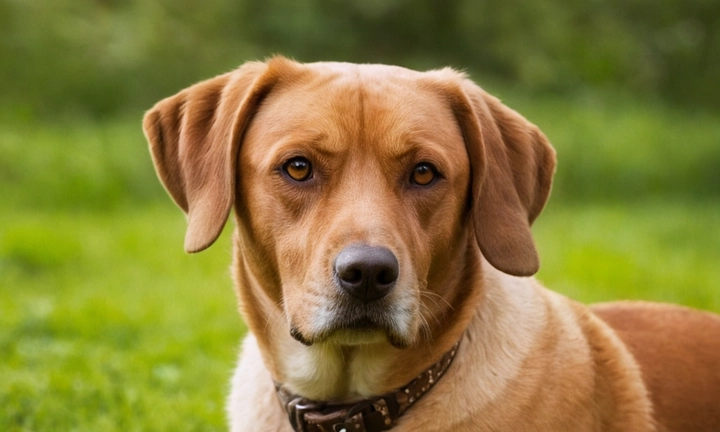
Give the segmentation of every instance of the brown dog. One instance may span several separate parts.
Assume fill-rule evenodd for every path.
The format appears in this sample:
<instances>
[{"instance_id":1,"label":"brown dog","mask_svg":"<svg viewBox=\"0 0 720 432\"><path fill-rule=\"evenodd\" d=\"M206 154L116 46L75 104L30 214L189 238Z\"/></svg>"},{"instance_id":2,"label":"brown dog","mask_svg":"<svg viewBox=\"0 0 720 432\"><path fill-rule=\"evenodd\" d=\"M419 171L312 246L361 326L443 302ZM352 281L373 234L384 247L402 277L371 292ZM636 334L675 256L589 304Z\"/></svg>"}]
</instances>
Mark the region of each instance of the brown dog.
<instances>
[{"instance_id":1,"label":"brown dog","mask_svg":"<svg viewBox=\"0 0 720 432\"><path fill-rule=\"evenodd\" d=\"M248 63L237 70L193 86L157 104L145 117L144 126L158 174L173 199L189 216L185 250L199 252L214 243L234 206L237 225L233 268L242 314L250 328L233 382L228 408L232 431L347 430L452 431L720 431L720 317L679 307L637 303L617 303L589 309L541 287L531 276L540 266L529 228L549 196L555 163L554 151L538 128L450 68L422 73L392 66L328 63L300 64L278 57L266 63Z\"/></svg>"}]
</instances>

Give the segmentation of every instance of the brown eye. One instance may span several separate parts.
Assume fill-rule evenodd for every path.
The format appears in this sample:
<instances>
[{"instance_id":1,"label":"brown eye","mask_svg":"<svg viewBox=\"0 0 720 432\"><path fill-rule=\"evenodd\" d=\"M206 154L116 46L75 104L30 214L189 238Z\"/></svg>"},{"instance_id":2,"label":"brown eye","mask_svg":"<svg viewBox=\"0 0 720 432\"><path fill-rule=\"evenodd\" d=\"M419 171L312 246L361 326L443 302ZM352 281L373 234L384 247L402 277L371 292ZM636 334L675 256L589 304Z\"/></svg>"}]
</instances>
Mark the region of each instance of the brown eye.
<instances>
[{"instance_id":1,"label":"brown eye","mask_svg":"<svg viewBox=\"0 0 720 432\"><path fill-rule=\"evenodd\" d=\"M306 159L302 157L297 157L292 159L291 159L283 165L283 171L291 178L296 181L300 182L308 180L312 177L312 166L310 162Z\"/></svg>"},{"instance_id":2,"label":"brown eye","mask_svg":"<svg viewBox=\"0 0 720 432\"><path fill-rule=\"evenodd\" d=\"M431 164L427 163L420 163L414 167L411 177L411 181L415 184L422 186L428 185L436 179L437 173L435 169Z\"/></svg>"}]
</instances>

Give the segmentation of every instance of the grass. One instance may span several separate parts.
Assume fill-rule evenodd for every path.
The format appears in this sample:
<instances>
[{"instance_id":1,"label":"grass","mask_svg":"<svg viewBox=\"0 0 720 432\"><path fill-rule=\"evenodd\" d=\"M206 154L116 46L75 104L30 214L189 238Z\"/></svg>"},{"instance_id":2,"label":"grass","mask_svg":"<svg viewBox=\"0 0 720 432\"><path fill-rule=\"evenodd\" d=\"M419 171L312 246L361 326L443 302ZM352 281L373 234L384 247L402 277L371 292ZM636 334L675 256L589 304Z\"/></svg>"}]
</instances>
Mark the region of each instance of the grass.
<instances>
[{"instance_id":1,"label":"grass","mask_svg":"<svg viewBox=\"0 0 720 432\"><path fill-rule=\"evenodd\" d=\"M190 257L181 250L186 222L156 181L139 127L139 115L100 124L82 120L45 123L3 120L0 129L0 356L0 431L199 431L224 429L223 403L244 326L237 313L229 272L230 248L227 232L210 250ZM518 99L514 105L543 127L559 151L560 163L555 196L534 229L543 263L539 277L548 287L585 302L638 298L679 303L720 312L720 211L718 171L707 168L720 166L718 116L679 112L652 106L598 102L588 105L559 100L534 101ZM681 137L687 137L683 149L674 148Z\"/></svg>"},{"instance_id":2,"label":"grass","mask_svg":"<svg viewBox=\"0 0 720 432\"><path fill-rule=\"evenodd\" d=\"M692 203L642 202L634 204L613 204L574 206L550 206L537 222L534 231L542 263L538 278L547 286L568 296L587 303L626 299L643 299L676 303L720 312L720 203Z\"/></svg>"},{"instance_id":3,"label":"grass","mask_svg":"<svg viewBox=\"0 0 720 432\"><path fill-rule=\"evenodd\" d=\"M227 264L229 251L227 239L204 255L188 256L182 250L183 218L170 206L161 209L153 207L101 215L90 213L3 214L0 223L4 228L0 249L2 271L0 281L0 401L0 431L35 431L68 430L85 431L120 430L197 431L223 428L222 404L230 373L244 327L236 311Z\"/></svg>"}]
</instances>

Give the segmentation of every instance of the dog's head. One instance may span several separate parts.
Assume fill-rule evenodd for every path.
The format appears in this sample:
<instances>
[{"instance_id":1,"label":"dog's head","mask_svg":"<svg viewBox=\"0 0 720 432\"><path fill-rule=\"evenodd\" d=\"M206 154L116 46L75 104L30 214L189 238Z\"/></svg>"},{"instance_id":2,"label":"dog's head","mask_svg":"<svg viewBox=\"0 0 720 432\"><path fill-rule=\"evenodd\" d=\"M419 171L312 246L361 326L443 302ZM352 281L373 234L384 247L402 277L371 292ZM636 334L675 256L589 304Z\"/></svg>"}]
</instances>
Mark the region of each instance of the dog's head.
<instances>
[{"instance_id":1,"label":"dog's head","mask_svg":"<svg viewBox=\"0 0 720 432\"><path fill-rule=\"evenodd\" d=\"M510 275L529 276L540 266L529 228L548 198L555 161L553 150L539 129L470 82L463 75L449 69L421 73L390 66L323 63L303 65L277 57L266 63L248 63L235 71L198 84L158 103L145 117L144 126L158 174L171 196L189 217L185 248L192 253L209 247L219 235L234 203L238 221L238 266L242 289L261 290L266 303L283 310L293 337L303 343L363 344L387 340L397 348L413 344L423 324L454 303L470 270L478 267L477 247L492 266Z\"/></svg>"}]
</instances>

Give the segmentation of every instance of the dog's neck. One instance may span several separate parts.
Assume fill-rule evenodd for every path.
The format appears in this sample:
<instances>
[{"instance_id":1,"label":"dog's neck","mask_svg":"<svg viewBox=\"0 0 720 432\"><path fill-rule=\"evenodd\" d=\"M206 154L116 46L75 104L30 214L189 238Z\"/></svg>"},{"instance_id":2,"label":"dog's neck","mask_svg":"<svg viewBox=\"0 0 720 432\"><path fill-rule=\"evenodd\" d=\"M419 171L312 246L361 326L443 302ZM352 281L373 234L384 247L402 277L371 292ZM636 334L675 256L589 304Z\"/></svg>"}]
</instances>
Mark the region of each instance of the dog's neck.
<instances>
[{"instance_id":1,"label":"dog's neck","mask_svg":"<svg viewBox=\"0 0 720 432\"><path fill-rule=\"evenodd\" d=\"M295 431L316 430L320 431L329 430L347 430L364 429L370 432L386 430L392 427L398 418L428 392L443 376L448 369L457 353L459 341L439 361L423 372L411 382L400 388L389 393L360 401L351 403L337 403L333 401L313 401L290 392L280 383L276 383L277 394Z\"/></svg>"}]
</instances>

